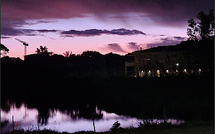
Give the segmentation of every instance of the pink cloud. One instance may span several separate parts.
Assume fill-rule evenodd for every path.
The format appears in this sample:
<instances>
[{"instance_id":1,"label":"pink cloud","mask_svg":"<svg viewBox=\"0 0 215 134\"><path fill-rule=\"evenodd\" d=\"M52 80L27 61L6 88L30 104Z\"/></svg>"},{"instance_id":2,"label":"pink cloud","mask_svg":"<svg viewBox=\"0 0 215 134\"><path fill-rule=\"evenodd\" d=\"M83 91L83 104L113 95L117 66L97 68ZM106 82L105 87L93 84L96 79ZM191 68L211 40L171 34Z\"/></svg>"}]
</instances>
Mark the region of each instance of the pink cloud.
<instances>
[{"instance_id":1,"label":"pink cloud","mask_svg":"<svg viewBox=\"0 0 215 134\"><path fill-rule=\"evenodd\" d=\"M122 49L120 45L117 43L111 43L107 45L108 48L113 51L116 52L126 53L126 51Z\"/></svg>"}]
</instances>

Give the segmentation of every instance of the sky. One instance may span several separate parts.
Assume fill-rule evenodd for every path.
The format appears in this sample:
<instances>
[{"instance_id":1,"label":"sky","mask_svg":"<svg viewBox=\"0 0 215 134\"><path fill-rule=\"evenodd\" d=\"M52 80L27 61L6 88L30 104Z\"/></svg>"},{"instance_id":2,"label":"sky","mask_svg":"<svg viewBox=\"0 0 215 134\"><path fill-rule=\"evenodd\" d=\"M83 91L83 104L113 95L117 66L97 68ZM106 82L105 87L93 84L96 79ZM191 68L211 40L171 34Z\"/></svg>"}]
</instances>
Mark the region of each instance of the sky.
<instances>
[{"instance_id":1,"label":"sky","mask_svg":"<svg viewBox=\"0 0 215 134\"><path fill-rule=\"evenodd\" d=\"M191 18L195 18L199 11L207 12L211 9L214 9L214 0L1 0L1 43L6 46L9 50L8 56L13 57L19 57L23 59L24 51L24 46L14 38L17 38L29 44L27 48L27 54L34 54L37 48L41 46L46 46L50 52L63 55L66 51L70 51L74 54L80 54L84 51L97 51L102 54L106 54L111 52L123 55L137 50L166 45L175 45L187 39L186 33L188 26L187 20Z\"/></svg>"}]
</instances>

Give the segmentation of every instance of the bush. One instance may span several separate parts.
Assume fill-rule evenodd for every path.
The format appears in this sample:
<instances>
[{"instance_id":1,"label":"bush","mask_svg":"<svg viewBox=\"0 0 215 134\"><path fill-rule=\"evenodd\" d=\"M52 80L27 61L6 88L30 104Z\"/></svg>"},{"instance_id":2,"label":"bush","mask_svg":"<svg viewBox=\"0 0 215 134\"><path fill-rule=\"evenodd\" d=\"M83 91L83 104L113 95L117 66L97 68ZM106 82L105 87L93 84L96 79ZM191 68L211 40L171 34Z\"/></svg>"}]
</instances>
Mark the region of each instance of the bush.
<instances>
[{"instance_id":1,"label":"bush","mask_svg":"<svg viewBox=\"0 0 215 134\"><path fill-rule=\"evenodd\" d=\"M112 131L117 130L121 128L120 125L121 125L117 120L110 129L110 131Z\"/></svg>"}]
</instances>

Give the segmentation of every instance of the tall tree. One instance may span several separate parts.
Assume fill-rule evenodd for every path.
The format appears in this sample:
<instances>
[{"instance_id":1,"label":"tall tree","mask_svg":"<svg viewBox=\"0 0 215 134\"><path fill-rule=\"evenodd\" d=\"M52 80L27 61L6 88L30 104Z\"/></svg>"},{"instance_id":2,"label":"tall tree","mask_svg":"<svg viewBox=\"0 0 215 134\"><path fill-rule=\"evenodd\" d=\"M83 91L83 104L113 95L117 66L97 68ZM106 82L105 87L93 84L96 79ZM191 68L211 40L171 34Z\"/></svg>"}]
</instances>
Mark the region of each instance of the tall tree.
<instances>
[{"instance_id":1,"label":"tall tree","mask_svg":"<svg viewBox=\"0 0 215 134\"><path fill-rule=\"evenodd\" d=\"M192 18L188 20L188 26L191 28L187 28L187 35L189 36L189 40L197 40L198 36L199 38L198 32L199 30L197 26L196 27L196 23L193 18Z\"/></svg>"},{"instance_id":2,"label":"tall tree","mask_svg":"<svg viewBox=\"0 0 215 134\"><path fill-rule=\"evenodd\" d=\"M210 19L209 15L205 13L202 11L203 12L199 12L197 16L197 18L200 22L199 23L200 35L202 39L208 39L209 38L210 30Z\"/></svg>"},{"instance_id":3,"label":"tall tree","mask_svg":"<svg viewBox=\"0 0 215 134\"><path fill-rule=\"evenodd\" d=\"M189 36L189 40L202 40L209 39L214 36L214 11L212 8L212 11L211 9L207 15L206 13L202 11L197 14L196 19L197 17L197 22L192 18L188 20L188 24L189 28L187 30L187 35Z\"/></svg>"},{"instance_id":4,"label":"tall tree","mask_svg":"<svg viewBox=\"0 0 215 134\"><path fill-rule=\"evenodd\" d=\"M213 38L214 34L214 10L213 9L209 11L209 16L210 18L209 17L210 21L210 34Z\"/></svg>"}]
</instances>

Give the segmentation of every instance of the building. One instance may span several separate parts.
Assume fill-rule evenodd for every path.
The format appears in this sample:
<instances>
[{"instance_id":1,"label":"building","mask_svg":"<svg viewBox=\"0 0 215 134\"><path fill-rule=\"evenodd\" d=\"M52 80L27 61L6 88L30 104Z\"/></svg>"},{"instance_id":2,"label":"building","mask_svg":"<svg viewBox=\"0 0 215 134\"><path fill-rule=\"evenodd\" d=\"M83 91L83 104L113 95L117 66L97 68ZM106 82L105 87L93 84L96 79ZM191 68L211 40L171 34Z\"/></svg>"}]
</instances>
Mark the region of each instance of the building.
<instances>
[{"instance_id":1,"label":"building","mask_svg":"<svg viewBox=\"0 0 215 134\"><path fill-rule=\"evenodd\" d=\"M191 47L187 46L179 45L175 45L177 46L161 46L144 50L142 50L136 51L130 54L130 56L134 56L133 61L125 61L125 74L129 76L142 77L158 77L167 76L188 75L199 75L203 73L205 73L210 70L214 67L210 64L214 62L210 60L210 59L206 52L201 51L201 49L195 50L197 49L187 49Z\"/></svg>"}]
</instances>

